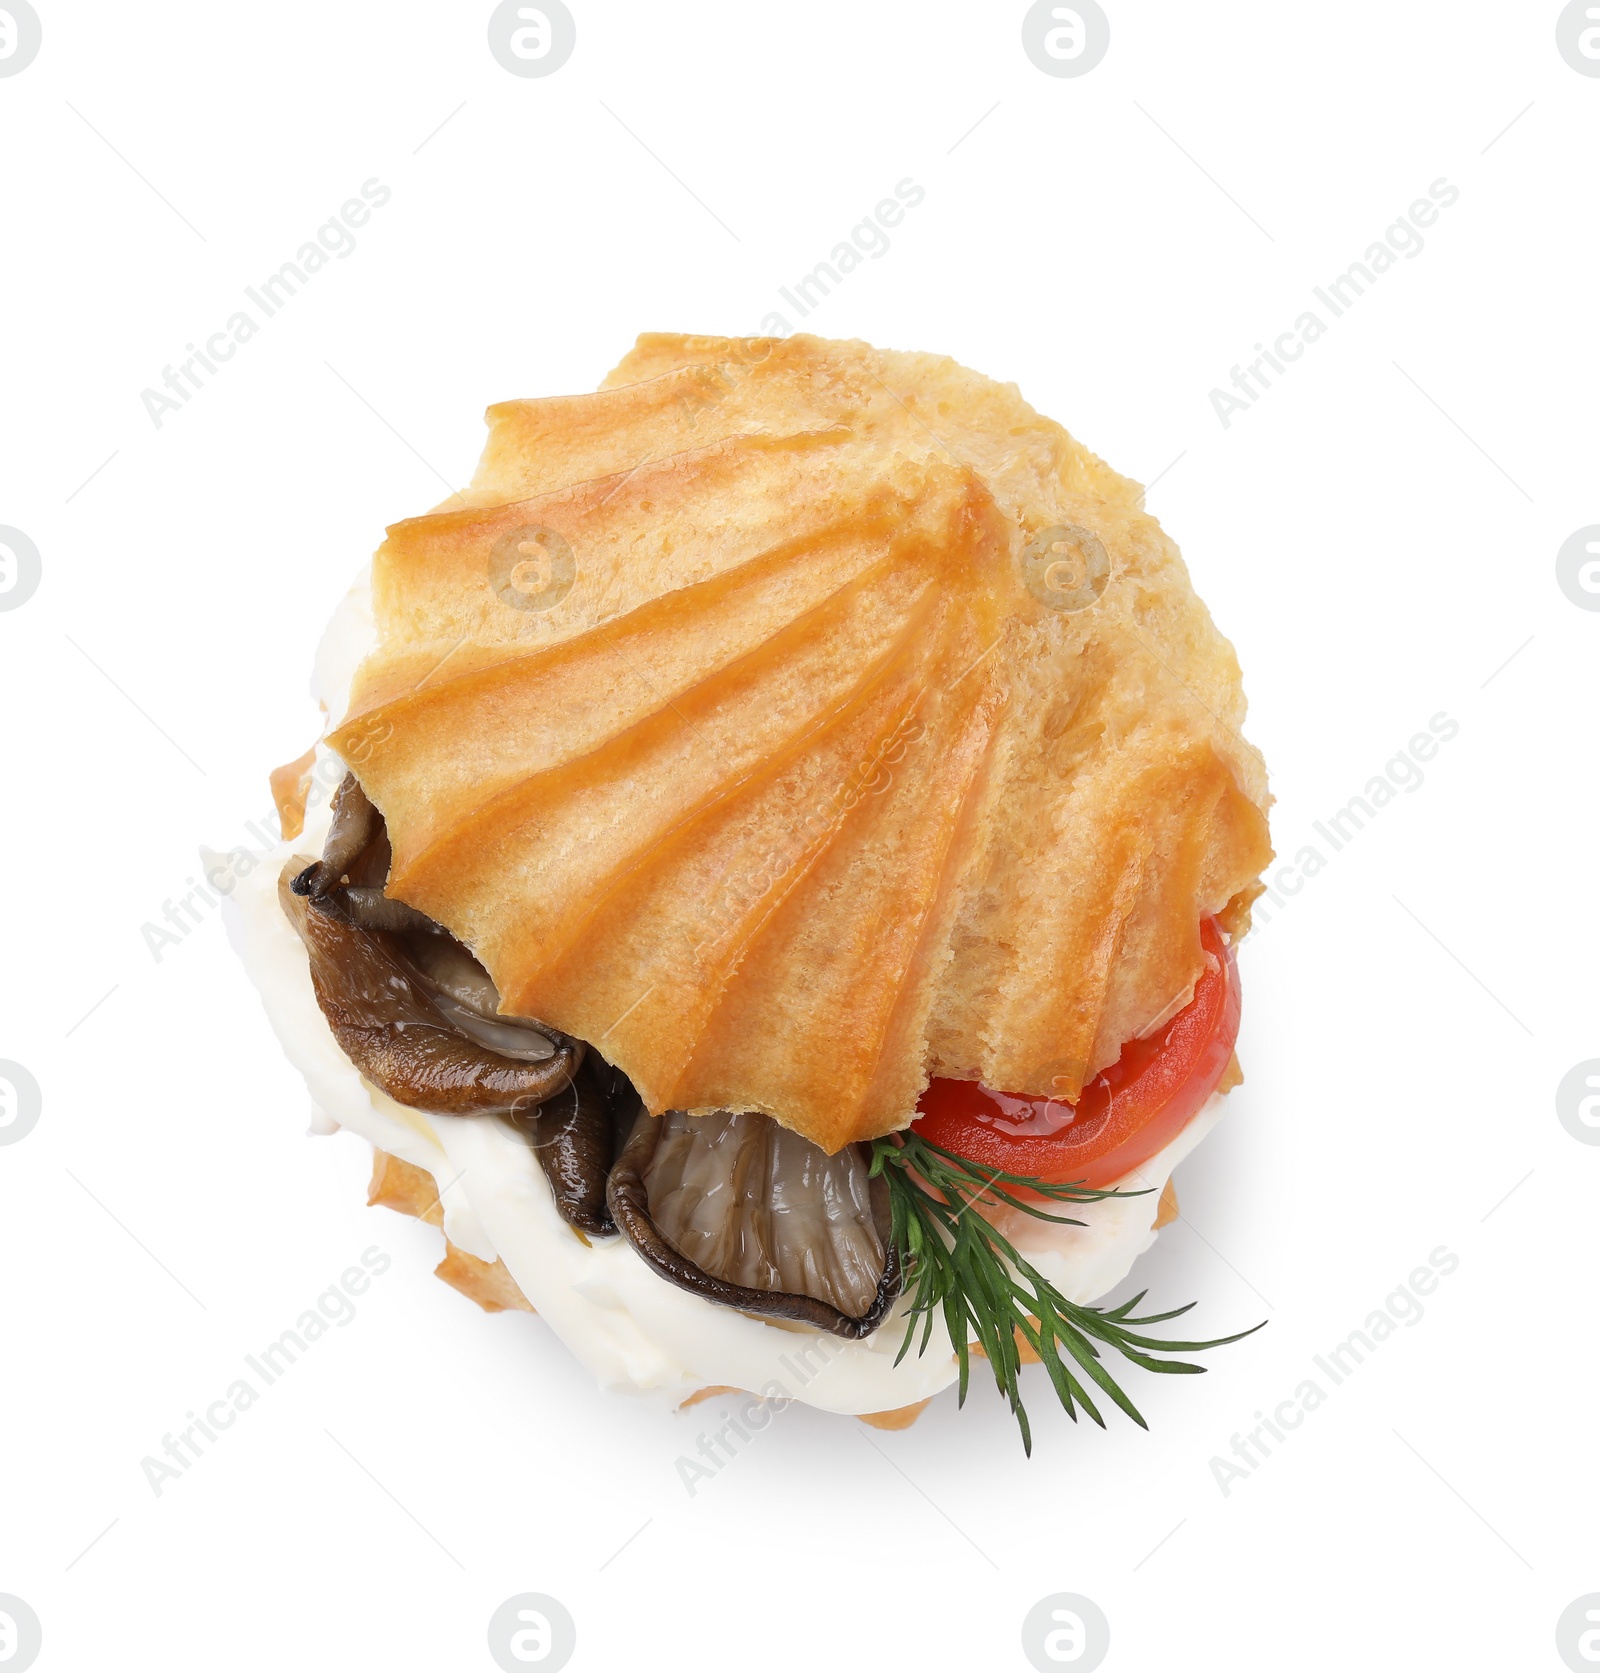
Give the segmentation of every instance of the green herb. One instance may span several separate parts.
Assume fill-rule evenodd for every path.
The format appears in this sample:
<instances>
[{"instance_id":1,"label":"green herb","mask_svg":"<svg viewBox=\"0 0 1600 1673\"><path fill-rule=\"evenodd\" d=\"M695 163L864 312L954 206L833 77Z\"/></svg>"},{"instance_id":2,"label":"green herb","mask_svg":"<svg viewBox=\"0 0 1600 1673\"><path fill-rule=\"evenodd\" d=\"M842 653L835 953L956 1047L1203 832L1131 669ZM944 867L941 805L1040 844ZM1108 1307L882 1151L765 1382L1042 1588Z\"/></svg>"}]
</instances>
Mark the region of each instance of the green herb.
<instances>
[{"instance_id":1,"label":"green herb","mask_svg":"<svg viewBox=\"0 0 1600 1673\"><path fill-rule=\"evenodd\" d=\"M1084 1383L1091 1383L1143 1428L1146 1421L1100 1361L1103 1347L1152 1372L1195 1375L1205 1368L1156 1355L1196 1352L1239 1340L1259 1328L1210 1341L1168 1341L1137 1333L1143 1328L1181 1316L1195 1304L1138 1318L1132 1315L1146 1291L1110 1310L1069 1302L977 1209L1001 1204L1054 1224L1083 1225L1015 1195L1018 1187L1057 1203L1084 1203L1132 1193L1049 1183L979 1166L908 1131L874 1141L870 1175L884 1179L890 1193L893 1244L900 1254L912 1303L907 1329L896 1363L909 1351L922 1321L919 1355L927 1348L936 1312L943 1315L959 1366L959 1403L968 1395L969 1341L982 1348L1018 1422L1026 1452L1031 1453L1031 1428L1019 1393L1020 1337L1038 1354L1067 1413L1076 1422L1078 1405L1102 1428L1105 1424Z\"/></svg>"}]
</instances>

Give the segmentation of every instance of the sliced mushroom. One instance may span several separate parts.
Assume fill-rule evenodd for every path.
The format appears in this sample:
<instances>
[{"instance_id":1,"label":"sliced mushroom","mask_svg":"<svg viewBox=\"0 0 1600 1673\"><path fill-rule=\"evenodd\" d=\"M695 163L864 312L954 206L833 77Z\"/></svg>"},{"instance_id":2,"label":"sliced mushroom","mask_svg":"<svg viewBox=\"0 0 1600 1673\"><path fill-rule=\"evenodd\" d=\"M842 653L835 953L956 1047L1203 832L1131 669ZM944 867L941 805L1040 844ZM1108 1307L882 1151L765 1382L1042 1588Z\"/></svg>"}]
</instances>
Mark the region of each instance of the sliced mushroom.
<instances>
[{"instance_id":1,"label":"sliced mushroom","mask_svg":"<svg viewBox=\"0 0 1600 1673\"><path fill-rule=\"evenodd\" d=\"M443 1114L470 1115L529 1108L549 1099L569 1085L585 1050L579 1041L550 1042L540 1031L508 1028L528 1039L524 1055L514 1057L470 1037L425 989L392 936L360 928L295 893L291 881L304 876L303 860L294 860L282 874L279 892L283 908L307 947L316 998L342 1049L362 1073L402 1104Z\"/></svg>"},{"instance_id":2,"label":"sliced mushroom","mask_svg":"<svg viewBox=\"0 0 1600 1673\"><path fill-rule=\"evenodd\" d=\"M526 1063L546 1063L578 1043L540 1024L509 1019L492 1022L486 1021L475 1012L459 1005L446 996L430 993L433 1004L446 1021L464 1036L490 1051Z\"/></svg>"},{"instance_id":3,"label":"sliced mushroom","mask_svg":"<svg viewBox=\"0 0 1600 1673\"><path fill-rule=\"evenodd\" d=\"M431 933L407 934L404 939L407 954L425 985L437 996L445 997L486 1021L501 1021L499 992L487 971L470 950L430 919L423 918L423 922Z\"/></svg>"},{"instance_id":4,"label":"sliced mushroom","mask_svg":"<svg viewBox=\"0 0 1600 1673\"><path fill-rule=\"evenodd\" d=\"M292 887L297 895L319 897L327 894L347 876L382 828L382 817L370 801L353 773L347 773L334 794L331 804L331 821L322 859L304 870L293 880Z\"/></svg>"},{"instance_id":5,"label":"sliced mushroom","mask_svg":"<svg viewBox=\"0 0 1600 1673\"><path fill-rule=\"evenodd\" d=\"M595 1078L596 1061L591 1055L565 1090L542 1105L532 1117L522 1116L517 1119L531 1131L532 1143L563 1219L589 1236L612 1236L617 1232L606 1204L607 1179L613 1156L612 1118Z\"/></svg>"},{"instance_id":6,"label":"sliced mushroom","mask_svg":"<svg viewBox=\"0 0 1600 1673\"><path fill-rule=\"evenodd\" d=\"M323 859L302 869L289 883L293 894L309 900L313 909L356 929L381 935L380 950L400 964L404 975L423 990L445 1022L472 1041L494 1053L520 1062L547 1063L559 1057L563 1047L577 1047L568 1037L530 1019L500 1016L498 991L485 968L444 927L406 903L389 897L384 890L390 863L389 841L381 812L371 803L352 774L347 776L335 794L332 820Z\"/></svg>"},{"instance_id":7,"label":"sliced mushroom","mask_svg":"<svg viewBox=\"0 0 1600 1673\"><path fill-rule=\"evenodd\" d=\"M412 972L440 1009L461 1031L498 1052L535 1062L553 1055L564 1044L573 1044L573 1038L537 1019L506 1015L501 1013L499 992L486 969L467 948L436 923L418 914L424 927L403 935L401 942Z\"/></svg>"},{"instance_id":8,"label":"sliced mushroom","mask_svg":"<svg viewBox=\"0 0 1600 1673\"><path fill-rule=\"evenodd\" d=\"M404 902L388 897L381 887L346 885L337 885L322 893L312 893L309 898L315 908L333 913L361 929L396 934L417 934L435 937L445 933L436 922ZM301 879L297 878L291 882L291 889Z\"/></svg>"},{"instance_id":9,"label":"sliced mushroom","mask_svg":"<svg viewBox=\"0 0 1600 1673\"><path fill-rule=\"evenodd\" d=\"M858 1146L832 1156L762 1115L721 1112L695 1117L675 1110L655 1119L638 1106L630 1135L611 1171L607 1196L612 1218L644 1260L666 1280L708 1299L746 1312L793 1320L842 1337L865 1338L881 1324L900 1289L899 1261L888 1237L887 1207L880 1182L868 1181L866 1159Z\"/></svg>"}]
</instances>

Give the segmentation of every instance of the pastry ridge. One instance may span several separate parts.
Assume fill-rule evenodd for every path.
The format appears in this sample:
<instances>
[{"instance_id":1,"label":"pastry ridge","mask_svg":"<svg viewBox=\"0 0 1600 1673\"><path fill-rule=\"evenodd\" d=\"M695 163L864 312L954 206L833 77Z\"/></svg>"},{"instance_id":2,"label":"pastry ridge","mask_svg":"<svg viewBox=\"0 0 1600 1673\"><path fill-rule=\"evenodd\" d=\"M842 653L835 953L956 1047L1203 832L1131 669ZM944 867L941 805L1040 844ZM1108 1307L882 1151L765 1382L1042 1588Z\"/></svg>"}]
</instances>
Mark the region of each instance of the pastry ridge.
<instances>
[{"instance_id":1,"label":"pastry ridge","mask_svg":"<svg viewBox=\"0 0 1600 1673\"><path fill-rule=\"evenodd\" d=\"M330 739L386 818L394 855L388 892L446 924L483 959L511 1011L584 1038L632 1079L650 1109L758 1109L830 1150L907 1125L930 1074L1069 1098L1192 986L1203 965L1199 921L1221 912L1237 934L1270 851L1264 763L1238 733L1245 712L1237 665L1136 488L1003 386L940 357L882 352L859 343L647 335L594 395L496 405L479 474L459 502L392 526L372 568L378 642Z\"/></svg>"}]
</instances>

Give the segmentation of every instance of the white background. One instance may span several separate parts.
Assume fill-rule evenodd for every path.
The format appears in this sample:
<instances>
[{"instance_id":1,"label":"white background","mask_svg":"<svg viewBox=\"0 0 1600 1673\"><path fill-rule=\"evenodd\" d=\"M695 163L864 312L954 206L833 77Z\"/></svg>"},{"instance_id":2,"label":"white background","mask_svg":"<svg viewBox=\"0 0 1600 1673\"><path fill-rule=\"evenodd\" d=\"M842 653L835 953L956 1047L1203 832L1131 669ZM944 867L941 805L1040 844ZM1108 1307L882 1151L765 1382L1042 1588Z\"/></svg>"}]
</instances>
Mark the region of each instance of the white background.
<instances>
[{"instance_id":1,"label":"white background","mask_svg":"<svg viewBox=\"0 0 1600 1673\"><path fill-rule=\"evenodd\" d=\"M6 907L0 1047L44 1088L37 1129L0 1152L0 1584L44 1621L42 1668L488 1669L487 1618L513 1592L552 1593L578 1622L577 1668L1023 1667L1021 1618L1045 1593L1084 1593L1111 1622L1109 1669L1557 1668L1556 1616L1600 1581L1593 1529L1597 1150L1557 1123L1557 1081L1596 1055L1594 697L1600 622L1557 589L1557 547L1599 517L1594 164L1600 85L1562 62L1547 1L1314 6L1110 0L1110 53L1082 78L1047 77L1022 52L1019 3L677 4L576 0L577 51L549 78L513 77L486 50L487 4L37 5L44 50L1 89L0 517L39 545L43 584L0 624ZM592 388L643 328L747 333L906 176L927 198L805 323L823 334L947 352L1021 390L1149 492L1247 674L1251 734L1272 766L1276 847L1289 859L1439 712L1460 734L1244 948L1246 1086L1179 1182L1184 1213L1135 1277L1213 1331L1271 1322L1196 1378L1133 1381L1152 1429L1072 1427L1031 1372L1038 1445L1030 1463L993 1389L942 1397L903 1435L794 1408L691 1499L673 1464L716 1419L601 1395L540 1320L485 1316L432 1277L438 1233L364 1204L366 1146L304 1137L308 1105L213 914L156 962L141 932L197 876L197 846L248 842L272 765L301 753L319 728L305 685L320 627L387 523L430 506L471 473L488 401ZM373 1243L394 1259L348 1328L333 1331L158 1500L139 1466ZM184 409L155 428L139 396L374 176L393 199ZM1224 429L1207 398L1442 177L1460 199L1259 403ZM1441 1245L1460 1268L1270 1456L1225 1495L1211 1466Z\"/></svg>"}]
</instances>

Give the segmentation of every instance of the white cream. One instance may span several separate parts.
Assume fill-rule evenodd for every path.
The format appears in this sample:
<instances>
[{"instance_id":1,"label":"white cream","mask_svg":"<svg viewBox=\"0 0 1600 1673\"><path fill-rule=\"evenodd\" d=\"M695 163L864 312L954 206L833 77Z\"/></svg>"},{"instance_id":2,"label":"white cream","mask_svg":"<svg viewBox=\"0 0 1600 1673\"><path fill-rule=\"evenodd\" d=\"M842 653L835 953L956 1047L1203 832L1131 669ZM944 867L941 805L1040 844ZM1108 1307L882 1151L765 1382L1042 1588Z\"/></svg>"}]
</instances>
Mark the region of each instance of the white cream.
<instances>
[{"instance_id":1,"label":"white cream","mask_svg":"<svg viewBox=\"0 0 1600 1673\"><path fill-rule=\"evenodd\" d=\"M358 666L376 645L377 633L372 607L369 565L354 581L328 623L315 655L311 684L311 695L321 703L330 718L342 716L348 711L350 693Z\"/></svg>"},{"instance_id":2,"label":"white cream","mask_svg":"<svg viewBox=\"0 0 1600 1673\"><path fill-rule=\"evenodd\" d=\"M958 1374L948 1336L938 1319L926 1351L894 1364L905 1331L904 1301L871 1339L852 1343L759 1321L692 1295L658 1278L621 1236L585 1244L562 1219L527 1140L506 1119L438 1117L405 1108L365 1081L341 1051L318 1009L303 947L278 905L277 878L291 853L319 854L329 815L326 800L308 816L307 830L240 881L230 900L230 930L283 1048L305 1077L321 1121L347 1127L389 1153L428 1171L440 1190L449 1240L482 1260L501 1259L534 1308L608 1390L657 1391L674 1403L708 1384L787 1394L839 1413L877 1412L911 1404L948 1386ZM1150 1194L1080 1205L1068 1210L1082 1227L1052 1227L1025 1218L1012 1235L1041 1273L1073 1300L1087 1303L1116 1285L1155 1238L1152 1224L1160 1191L1173 1169L1220 1116L1222 1099L1215 1096L1175 1141L1124 1184ZM314 691L333 715L343 714L354 669L373 641L369 591L364 577L340 605L318 652Z\"/></svg>"}]
</instances>

